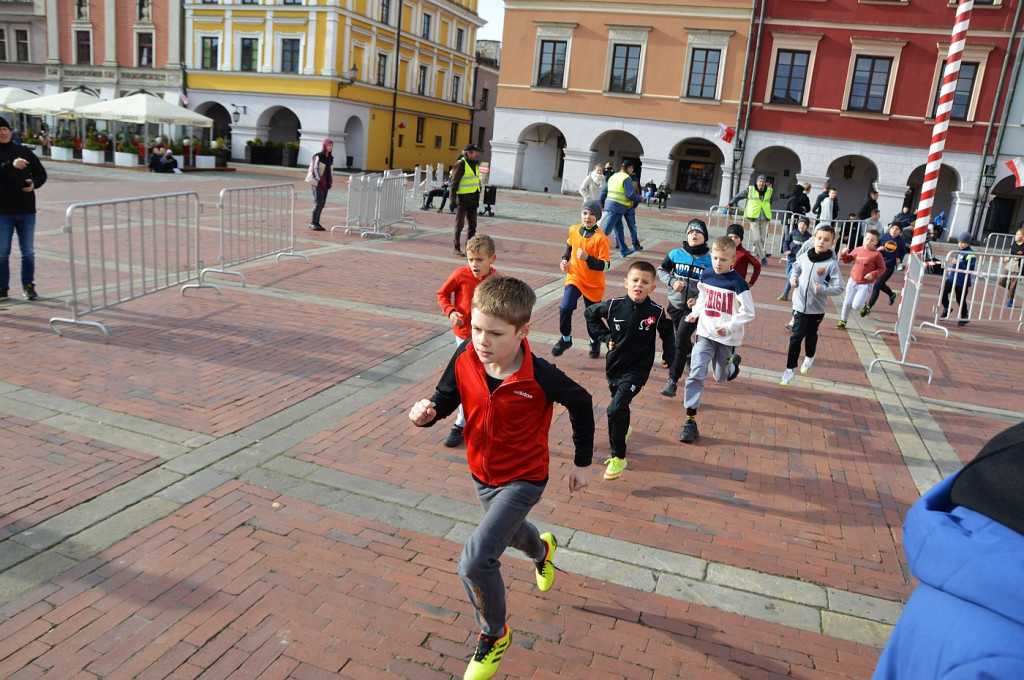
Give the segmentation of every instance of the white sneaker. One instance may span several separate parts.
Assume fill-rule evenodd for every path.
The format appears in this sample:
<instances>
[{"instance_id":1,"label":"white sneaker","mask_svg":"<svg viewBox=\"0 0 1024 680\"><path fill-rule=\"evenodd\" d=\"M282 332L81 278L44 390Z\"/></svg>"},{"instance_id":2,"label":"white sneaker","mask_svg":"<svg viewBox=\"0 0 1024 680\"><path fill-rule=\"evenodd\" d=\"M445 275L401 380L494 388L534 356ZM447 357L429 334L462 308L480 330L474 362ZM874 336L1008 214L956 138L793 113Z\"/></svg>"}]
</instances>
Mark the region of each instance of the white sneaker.
<instances>
[{"instance_id":1,"label":"white sneaker","mask_svg":"<svg viewBox=\"0 0 1024 680\"><path fill-rule=\"evenodd\" d=\"M801 374L807 374L810 370L812 366L814 361L814 357L805 357L805 358L801 367Z\"/></svg>"},{"instance_id":2,"label":"white sneaker","mask_svg":"<svg viewBox=\"0 0 1024 680\"><path fill-rule=\"evenodd\" d=\"M788 386L791 380L794 376L794 369L786 369L782 376L779 384L784 386Z\"/></svg>"}]
</instances>

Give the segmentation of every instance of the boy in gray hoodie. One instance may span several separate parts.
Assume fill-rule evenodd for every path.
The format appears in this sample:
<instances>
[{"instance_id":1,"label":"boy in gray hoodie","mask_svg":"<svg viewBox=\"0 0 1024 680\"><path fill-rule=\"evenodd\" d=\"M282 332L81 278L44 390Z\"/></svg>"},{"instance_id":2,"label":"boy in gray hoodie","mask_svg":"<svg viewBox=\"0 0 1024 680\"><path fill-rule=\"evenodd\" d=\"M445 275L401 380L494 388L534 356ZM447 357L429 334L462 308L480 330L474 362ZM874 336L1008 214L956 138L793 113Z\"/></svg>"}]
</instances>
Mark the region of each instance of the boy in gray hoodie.
<instances>
[{"instance_id":1,"label":"boy in gray hoodie","mask_svg":"<svg viewBox=\"0 0 1024 680\"><path fill-rule=\"evenodd\" d=\"M802 375L808 373L814 361L819 327L825 315L828 295L840 294L844 286L838 263L831 248L835 240L835 229L829 225L820 227L815 231L813 249L799 256L793 266L790 282L793 290L794 325L789 345L786 369L780 381L780 385L789 385L799 361L801 344L805 342L805 358L801 368Z\"/></svg>"}]
</instances>

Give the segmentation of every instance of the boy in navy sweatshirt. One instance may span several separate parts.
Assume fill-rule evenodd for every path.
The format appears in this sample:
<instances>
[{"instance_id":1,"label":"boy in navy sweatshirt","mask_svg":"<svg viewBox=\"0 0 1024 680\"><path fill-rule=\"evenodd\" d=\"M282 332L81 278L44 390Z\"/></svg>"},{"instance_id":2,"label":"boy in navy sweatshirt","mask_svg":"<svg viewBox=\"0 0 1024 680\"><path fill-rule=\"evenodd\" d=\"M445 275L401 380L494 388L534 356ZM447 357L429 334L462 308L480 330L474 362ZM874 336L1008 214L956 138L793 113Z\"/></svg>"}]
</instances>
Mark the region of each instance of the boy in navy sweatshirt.
<instances>
[{"instance_id":1,"label":"boy in navy sweatshirt","mask_svg":"<svg viewBox=\"0 0 1024 680\"><path fill-rule=\"evenodd\" d=\"M626 466L626 443L631 432L630 421L630 404L647 382L654 361L656 345L655 334L661 335L664 359L671 364L675 347L672 325L664 308L652 301L649 296L656 286L656 270L648 261L632 261L624 281L627 295L599 303L586 309L585 315L591 336L608 344L609 350L606 357L606 373L612 398L607 410L609 437L612 456L605 461L604 479L611 480L618 478Z\"/></svg>"},{"instance_id":2,"label":"boy in navy sweatshirt","mask_svg":"<svg viewBox=\"0 0 1024 680\"><path fill-rule=\"evenodd\" d=\"M741 358L734 350L742 343L746 324L754 318L753 299L746 281L733 269L737 246L728 236L717 238L712 244L711 251L712 267L705 270L701 277L698 299L686 320L698 322L697 339L691 358L691 370L684 387L684 405L686 409L686 421L679 440L690 444L699 437L696 417L710 363L715 381L734 380L739 374Z\"/></svg>"}]
</instances>

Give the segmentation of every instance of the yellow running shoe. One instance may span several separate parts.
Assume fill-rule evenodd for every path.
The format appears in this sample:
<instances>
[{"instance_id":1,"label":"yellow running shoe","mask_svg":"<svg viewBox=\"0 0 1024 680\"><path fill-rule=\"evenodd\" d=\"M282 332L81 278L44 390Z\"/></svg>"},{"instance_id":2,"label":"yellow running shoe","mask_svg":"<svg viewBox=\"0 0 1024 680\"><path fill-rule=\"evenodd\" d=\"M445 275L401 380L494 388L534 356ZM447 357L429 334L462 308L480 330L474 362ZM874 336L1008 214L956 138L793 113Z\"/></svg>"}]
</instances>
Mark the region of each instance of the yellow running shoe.
<instances>
[{"instance_id":1,"label":"yellow running shoe","mask_svg":"<svg viewBox=\"0 0 1024 680\"><path fill-rule=\"evenodd\" d=\"M627 466L627 462L625 458L610 457L605 462L607 467L603 474L603 478L607 480L613 480L619 477Z\"/></svg>"},{"instance_id":2,"label":"yellow running shoe","mask_svg":"<svg viewBox=\"0 0 1024 680\"><path fill-rule=\"evenodd\" d=\"M512 631L506 623L504 633L501 637L491 637L480 634L473 657L470 661L464 674L464 680L488 680L496 673L501 660L504 653L510 645Z\"/></svg>"},{"instance_id":3,"label":"yellow running shoe","mask_svg":"<svg viewBox=\"0 0 1024 680\"><path fill-rule=\"evenodd\" d=\"M536 580L538 588L543 592L549 591L553 584L555 574L555 570L553 564L553 556L557 548L557 541L551 533L544 533L540 537L543 542L547 545L547 551L543 560L535 563L536 567Z\"/></svg>"}]
</instances>

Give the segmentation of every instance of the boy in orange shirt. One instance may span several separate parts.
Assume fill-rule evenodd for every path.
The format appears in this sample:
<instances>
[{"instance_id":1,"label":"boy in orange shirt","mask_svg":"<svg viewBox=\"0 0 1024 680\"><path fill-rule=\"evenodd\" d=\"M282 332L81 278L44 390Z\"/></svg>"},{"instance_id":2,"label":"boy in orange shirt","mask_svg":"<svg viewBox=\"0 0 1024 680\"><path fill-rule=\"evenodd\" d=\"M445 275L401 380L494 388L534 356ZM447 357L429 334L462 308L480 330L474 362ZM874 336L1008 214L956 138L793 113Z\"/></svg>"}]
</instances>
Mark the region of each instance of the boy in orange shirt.
<instances>
[{"instance_id":1,"label":"boy in orange shirt","mask_svg":"<svg viewBox=\"0 0 1024 680\"><path fill-rule=\"evenodd\" d=\"M588 200L582 206L581 223L570 227L566 247L560 263L561 271L567 273L563 299L559 308L559 331L561 336L551 351L554 356L559 356L572 345L571 328L571 318L582 296L586 308L601 301L605 290L605 273L610 267L610 246L607 236L597 225L603 211L598 200ZM587 330L590 337L590 358L600 358L600 343Z\"/></svg>"},{"instance_id":2,"label":"boy in orange shirt","mask_svg":"<svg viewBox=\"0 0 1024 680\"><path fill-rule=\"evenodd\" d=\"M479 283L488 277L498 273L492 266L496 259L496 245L490 236L479 234L468 240L465 251L468 264L455 270L437 292L438 303L452 324L457 348L471 339L470 320L471 304L475 290ZM466 421L460 404L455 423L443 442L446 447L453 448L464 442L463 429Z\"/></svg>"}]
</instances>

